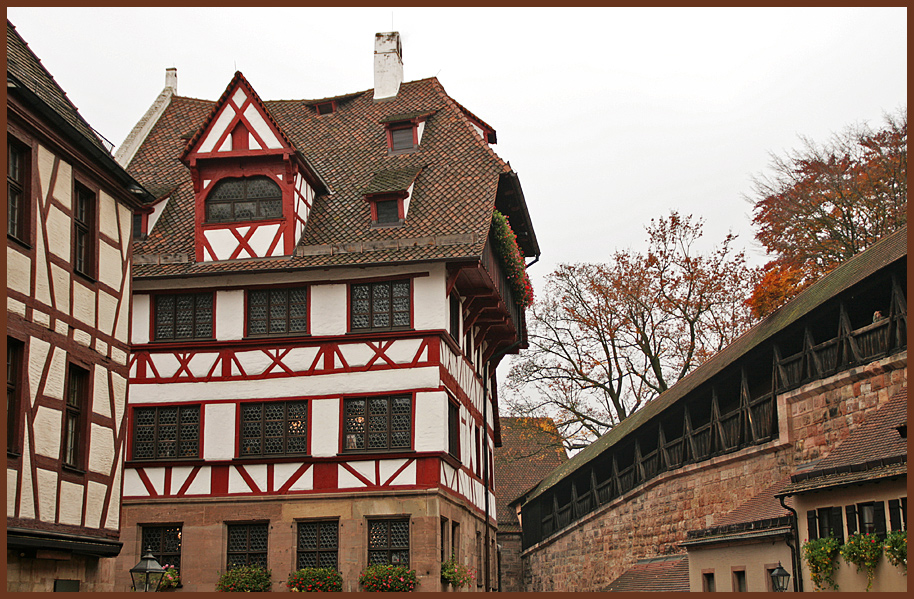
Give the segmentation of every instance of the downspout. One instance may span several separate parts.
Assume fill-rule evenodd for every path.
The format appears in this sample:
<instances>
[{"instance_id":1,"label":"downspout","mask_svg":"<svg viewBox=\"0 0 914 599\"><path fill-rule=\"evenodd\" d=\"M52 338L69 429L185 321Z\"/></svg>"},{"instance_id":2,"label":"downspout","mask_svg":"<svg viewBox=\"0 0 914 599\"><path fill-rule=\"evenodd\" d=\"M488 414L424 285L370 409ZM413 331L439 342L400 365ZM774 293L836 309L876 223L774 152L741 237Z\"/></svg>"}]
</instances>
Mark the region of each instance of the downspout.
<instances>
[{"instance_id":1,"label":"downspout","mask_svg":"<svg viewBox=\"0 0 914 599\"><path fill-rule=\"evenodd\" d=\"M488 452L488 435L485 433L484 437L482 457L483 463L484 484L485 544L484 554L485 558L485 588L486 592L491 588L490 555L490 528L489 524L490 504L489 498L490 478ZM489 403L488 394L488 383L490 376L490 365L497 362L509 351L520 345L524 341L522 338L493 355L486 366L486 375L483 380L483 429L487 434L488 408Z\"/></svg>"},{"instance_id":2,"label":"downspout","mask_svg":"<svg viewBox=\"0 0 914 599\"><path fill-rule=\"evenodd\" d=\"M790 549L794 570L794 592L803 592L802 572L799 559L798 548L799 537L798 528L798 515L796 511L785 503L785 496L777 496L782 507L790 512L793 515L791 527L795 543L797 547L788 542L786 543Z\"/></svg>"}]
</instances>

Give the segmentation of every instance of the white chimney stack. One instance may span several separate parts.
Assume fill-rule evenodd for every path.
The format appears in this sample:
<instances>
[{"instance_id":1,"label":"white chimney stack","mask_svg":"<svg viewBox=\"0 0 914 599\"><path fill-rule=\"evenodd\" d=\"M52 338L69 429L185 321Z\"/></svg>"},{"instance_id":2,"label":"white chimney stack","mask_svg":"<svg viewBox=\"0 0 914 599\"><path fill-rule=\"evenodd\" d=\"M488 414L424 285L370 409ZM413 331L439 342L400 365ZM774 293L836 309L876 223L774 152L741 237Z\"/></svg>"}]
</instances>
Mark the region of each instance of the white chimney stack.
<instances>
[{"instance_id":1,"label":"white chimney stack","mask_svg":"<svg viewBox=\"0 0 914 599\"><path fill-rule=\"evenodd\" d=\"M398 32L376 33L374 57L374 99L378 100L395 97L403 80L402 48Z\"/></svg>"},{"instance_id":2,"label":"white chimney stack","mask_svg":"<svg viewBox=\"0 0 914 599\"><path fill-rule=\"evenodd\" d=\"M173 94L177 94L177 67L171 67L166 69L166 77L165 88L171 88Z\"/></svg>"}]
</instances>

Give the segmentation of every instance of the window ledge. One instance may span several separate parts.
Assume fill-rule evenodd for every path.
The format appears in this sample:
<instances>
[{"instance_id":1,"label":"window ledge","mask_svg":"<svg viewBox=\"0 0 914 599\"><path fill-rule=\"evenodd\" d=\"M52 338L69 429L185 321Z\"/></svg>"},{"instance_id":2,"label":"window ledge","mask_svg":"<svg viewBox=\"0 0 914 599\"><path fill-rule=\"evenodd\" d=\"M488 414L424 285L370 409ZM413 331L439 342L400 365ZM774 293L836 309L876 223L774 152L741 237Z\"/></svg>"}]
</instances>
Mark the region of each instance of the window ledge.
<instances>
[{"instance_id":1,"label":"window ledge","mask_svg":"<svg viewBox=\"0 0 914 599\"><path fill-rule=\"evenodd\" d=\"M11 241L25 249L31 251L33 248L33 246L27 242L22 240L15 236L8 234L7 239Z\"/></svg>"}]
</instances>

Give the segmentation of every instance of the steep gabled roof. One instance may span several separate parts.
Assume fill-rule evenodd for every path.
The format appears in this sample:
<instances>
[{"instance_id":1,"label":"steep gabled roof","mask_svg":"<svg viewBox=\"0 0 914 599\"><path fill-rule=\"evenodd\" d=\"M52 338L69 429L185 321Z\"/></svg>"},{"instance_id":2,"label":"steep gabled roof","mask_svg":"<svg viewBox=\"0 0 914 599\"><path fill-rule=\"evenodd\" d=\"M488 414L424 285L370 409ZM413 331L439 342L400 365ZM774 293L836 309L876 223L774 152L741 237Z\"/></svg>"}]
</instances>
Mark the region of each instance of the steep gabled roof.
<instances>
[{"instance_id":1,"label":"steep gabled roof","mask_svg":"<svg viewBox=\"0 0 914 599\"><path fill-rule=\"evenodd\" d=\"M159 221L146 239L135 242L135 278L160 277L300 268L479 258L486 242L499 186L511 169L474 131L462 109L447 95L437 79L431 78L402 84L395 98L376 103L371 90L339 97L346 98L331 115L317 115L312 100L263 101L278 128L331 191L316 196L296 255L286 258L194 264L194 199L189 170L180 160L186 149L196 144L203 129L214 117L216 103L175 95L130 163L129 170L156 192L174 191ZM370 228L370 207L362 195L382 172L417 172L408 215L403 227ZM421 142L416 152L392 155L387 150L385 120L403 114L427 114ZM180 256L169 263L143 257L154 255Z\"/></svg>"},{"instance_id":2,"label":"steep gabled roof","mask_svg":"<svg viewBox=\"0 0 914 599\"><path fill-rule=\"evenodd\" d=\"M538 496L619 442L717 374L750 351L811 312L832 298L885 267L907 257L907 231L904 227L836 268L795 298L753 327L644 407L624 420L549 475L529 494L528 501Z\"/></svg>"},{"instance_id":3,"label":"steep gabled roof","mask_svg":"<svg viewBox=\"0 0 914 599\"><path fill-rule=\"evenodd\" d=\"M500 416L502 445L494 450L494 471L496 484L495 493L499 531L520 532L520 526L515 509L508 504L538 483L541 478L563 463L568 459L560 436L552 418L512 417Z\"/></svg>"}]
</instances>

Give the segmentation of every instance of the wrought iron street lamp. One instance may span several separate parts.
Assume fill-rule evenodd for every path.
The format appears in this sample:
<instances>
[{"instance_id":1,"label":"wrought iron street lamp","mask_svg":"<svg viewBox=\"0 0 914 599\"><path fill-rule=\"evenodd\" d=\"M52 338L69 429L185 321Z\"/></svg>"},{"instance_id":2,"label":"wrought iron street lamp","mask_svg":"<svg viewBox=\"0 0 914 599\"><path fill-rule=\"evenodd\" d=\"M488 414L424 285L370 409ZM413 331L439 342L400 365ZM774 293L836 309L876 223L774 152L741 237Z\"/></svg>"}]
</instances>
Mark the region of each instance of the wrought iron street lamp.
<instances>
[{"instance_id":1,"label":"wrought iron street lamp","mask_svg":"<svg viewBox=\"0 0 914 599\"><path fill-rule=\"evenodd\" d=\"M155 592L157 591L165 573L165 570L159 563L152 554L150 548L147 548L145 553L136 566L130 569L130 573L133 581L133 587L135 591L144 592Z\"/></svg>"},{"instance_id":2,"label":"wrought iron street lamp","mask_svg":"<svg viewBox=\"0 0 914 599\"><path fill-rule=\"evenodd\" d=\"M790 573L785 570L779 561L778 567L771 571L770 576L772 581L772 585L775 592L785 592L787 589L790 576Z\"/></svg>"}]
</instances>

